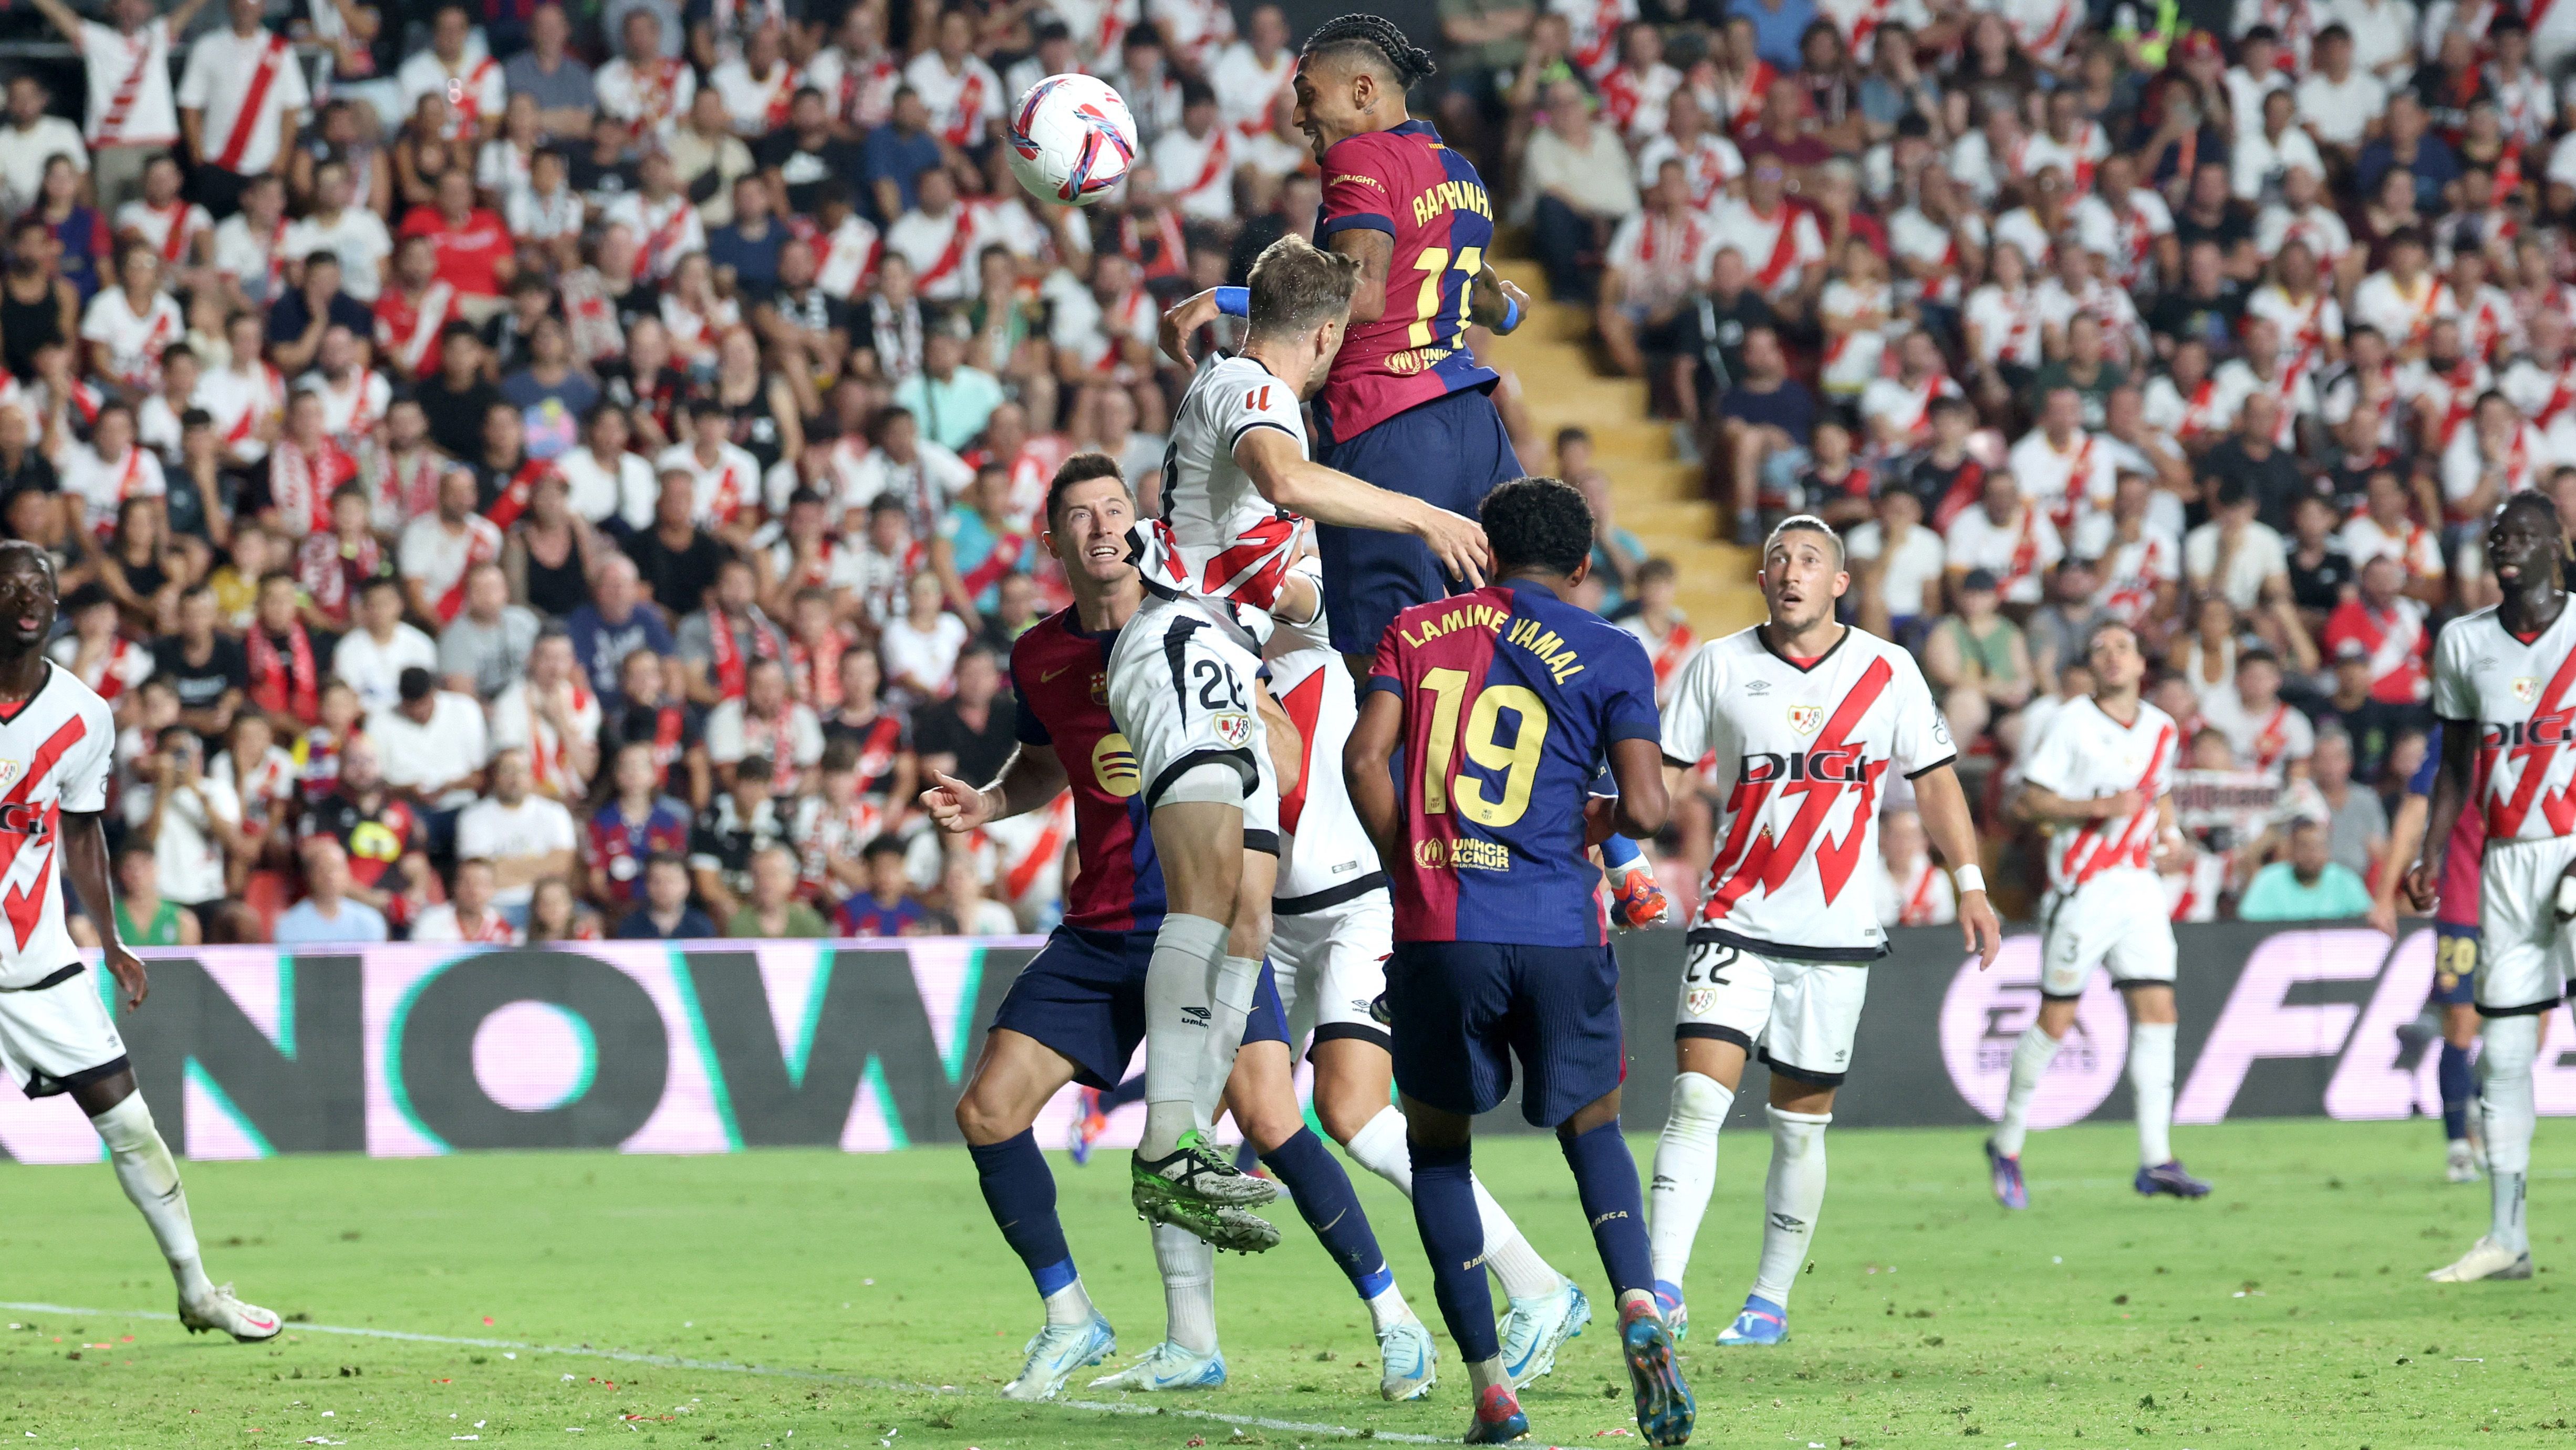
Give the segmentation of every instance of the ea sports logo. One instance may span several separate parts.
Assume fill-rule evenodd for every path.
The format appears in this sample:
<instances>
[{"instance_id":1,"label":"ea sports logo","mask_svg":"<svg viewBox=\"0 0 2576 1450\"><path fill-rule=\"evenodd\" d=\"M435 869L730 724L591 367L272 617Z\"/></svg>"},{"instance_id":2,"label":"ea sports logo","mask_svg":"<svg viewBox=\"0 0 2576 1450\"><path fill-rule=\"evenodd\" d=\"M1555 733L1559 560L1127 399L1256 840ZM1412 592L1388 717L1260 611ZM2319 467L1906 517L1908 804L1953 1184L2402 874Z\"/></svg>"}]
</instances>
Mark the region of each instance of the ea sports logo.
<instances>
[{"instance_id":1,"label":"ea sports logo","mask_svg":"<svg viewBox=\"0 0 2576 1450\"><path fill-rule=\"evenodd\" d=\"M1091 761L1096 781L1103 790L1122 799L1135 796L1140 788L1140 772L1132 746L1123 734L1112 732L1101 737L1093 749Z\"/></svg>"},{"instance_id":2,"label":"ea sports logo","mask_svg":"<svg viewBox=\"0 0 2576 1450\"><path fill-rule=\"evenodd\" d=\"M1945 1066L1960 1096L1990 1120L2000 1118L2010 1081L2011 1059L2019 1035L2037 1019L2043 940L2034 934L2008 937L1993 970L1981 972L1973 955L1962 962L1944 998L1940 1019L1940 1041ZM2076 1022L2040 1083L2031 1108L2030 1127L2057 1128L2083 1120L2108 1098L2121 1079L2127 1047L2127 1015L2105 972L2093 972L2078 1003Z\"/></svg>"},{"instance_id":3,"label":"ea sports logo","mask_svg":"<svg viewBox=\"0 0 2576 1450\"><path fill-rule=\"evenodd\" d=\"M1786 713L1788 722L1792 729L1802 735L1814 734L1822 722L1824 713L1821 706L1809 704L1789 705Z\"/></svg>"}]
</instances>

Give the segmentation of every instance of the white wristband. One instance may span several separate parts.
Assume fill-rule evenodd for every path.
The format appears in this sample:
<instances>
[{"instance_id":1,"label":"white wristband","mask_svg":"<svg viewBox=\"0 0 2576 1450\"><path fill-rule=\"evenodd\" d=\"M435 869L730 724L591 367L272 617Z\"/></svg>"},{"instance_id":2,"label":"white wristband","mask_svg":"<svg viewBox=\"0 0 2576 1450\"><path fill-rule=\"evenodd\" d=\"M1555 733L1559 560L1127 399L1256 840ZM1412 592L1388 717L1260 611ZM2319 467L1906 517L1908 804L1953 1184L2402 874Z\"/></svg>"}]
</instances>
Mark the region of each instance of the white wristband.
<instances>
[{"instance_id":1,"label":"white wristband","mask_svg":"<svg viewBox=\"0 0 2576 1450\"><path fill-rule=\"evenodd\" d=\"M1984 892L1986 887L1981 868L1977 865L1972 864L1961 867L1953 873L1958 892L1963 895L1970 892Z\"/></svg>"}]
</instances>

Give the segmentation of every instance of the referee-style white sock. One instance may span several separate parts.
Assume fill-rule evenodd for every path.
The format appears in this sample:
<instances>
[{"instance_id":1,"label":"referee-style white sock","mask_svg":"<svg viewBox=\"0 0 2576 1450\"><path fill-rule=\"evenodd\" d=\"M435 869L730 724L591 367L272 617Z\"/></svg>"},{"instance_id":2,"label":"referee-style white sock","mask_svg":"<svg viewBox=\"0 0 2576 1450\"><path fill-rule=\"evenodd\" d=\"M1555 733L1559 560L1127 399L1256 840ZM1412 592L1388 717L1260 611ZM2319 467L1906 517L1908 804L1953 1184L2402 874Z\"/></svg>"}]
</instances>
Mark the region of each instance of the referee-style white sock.
<instances>
[{"instance_id":1,"label":"referee-style white sock","mask_svg":"<svg viewBox=\"0 0 2576 1450\"><path fill-rule=\"evenodd\" d=\"M2003 1112L1993 1138L1995 1149L2006 1156L2019 1157L2026 1139L2028 1111L2039 1082L2061 1047L2061 1042L2034 1023L2017 1039L2011 1058L2009 1084Z\"/></svg>"},{"instance_id":2,"label":"referee-style white sock","mask_svg":"<svg viewBox=\"0 0 2576 1450\"><path fill-rule=\"evenodd\" d=\"M1210 985L1210 1024L1198 1070L1194 1109L1200 1122L1212 1123L1221 1111L1224 1095L1259 985L1262 958L1226 955L1219 960Z\"/></svg>"},{"instance_id":3,"label":"referee-style white sock","mask_svg":"<svg viewBox=\"0 0 2576 1450\"><path fill-rule=\"evenodd\" d=\"M202 1268L197 1240L175 1160L156 1130L150 1110L138 1090L91 1120L108 1149L119 1184L147 1221L168 1263L183 1302L202 1298L212 1287Z\"/></svg>"},{"instance_id":4,"label":"referee-style white sock","mask_svg":"<svg viewBox=\"0 0 2576 1450\"><path fill-rule=\"evenodd\" d=\"M1660 1283L1682 1286L1690 1254L1714 1184L1721 1126L1736 1093L1702 1073L1685 1071L1674 1078L1669 1113L1654 1155L1648 1195L1651 1252L1654 1278Z\"/></svg>"},{"instance_id":5,"label":"referee-style white sock","mask_svg":"<svg viewBox=\"0 0 2576 1450\"><path fill-rule=\"evenodd\" d=\"M1530 1298L1555 1293L1563 1278L1533 1247L1480 1181L1471 1177L1483 1235L1485 1262L1500 1281L1508 1298ZM1345 1147L1352 1159L1411 1198L1412 1175L1404 1114L1390 1104L1364 1124Z\"/></svg>"},{"instance_id":6,"label":"referee-style white sock","mask_svg":"<svg viewBox=\"0 0 2576 1450\"><path fill-rule=\"evenodd\" d=\"M2533 1070L2540 1046L2540 1018L2536 1013L2490 1019L2484 1024L2481 1063L2485 1077L2482 1112L2493 1201L2493 1221L2488 1237L2517 1255L2529 1249L2524 1200L2536 1115Z\"/></svg>"},{"instance_id":7,"label":"referee-style white sock","mask_svg":"<svg viewBox=\"0 0 2576 1450\"><path fill-rule=\"evenodd\" d=\"M1766 1217L1762 1248L1753 1293L1785 1308L1810 1246L1827 1183L1826 1129L1832 1120L1831 1114L1801 1114L1766 1106L1775 1142L1766 1183Z\"/></svg>"},{"instance_id":8,"label":"referee-style white sock","mask_svg":"<svg viewBox=\"0 0 2576 1450\"><path fill-rule=\"evenodd\" d=\"M1157 1264L1165 1287L1167 1310L1167 1338L1189 1350L1204 1354L1217 1348L1213 1285L1214 1249L1204 1240L1184 1229L1158 1223L1151 1229Z\"/></svg>"},{"instance_id":9,"label":"referee-style white sock","mask_svg":"<svg viewBox=\"0 0 2576 1450\"><path fill-rule=\"evenodd\" d=\"M1146 1092L1147 1120L1137 1151L1148 1159L1169 1155L1182 1134L1211 1120L1198 1117L1196 1105L1213 1012L1210 996L1229 930L1225 924L1208 918L1176 912L1164 916L1149 962L1145 992L1147 1036Z\"/></svg>"},{"instance_id":10,"label":"referee-style white sock","mask_svg":"<svg viewBox=\"0 0 2576 1450\"><path fill-rule=\"evenodd\" d=\"M2134 1097L2141 1166L2152 1168L2174 1160L2169 1137L2173 1113L2176 1024L2132 1023L2127 1073Z\"/></svg>"}]
</instances>

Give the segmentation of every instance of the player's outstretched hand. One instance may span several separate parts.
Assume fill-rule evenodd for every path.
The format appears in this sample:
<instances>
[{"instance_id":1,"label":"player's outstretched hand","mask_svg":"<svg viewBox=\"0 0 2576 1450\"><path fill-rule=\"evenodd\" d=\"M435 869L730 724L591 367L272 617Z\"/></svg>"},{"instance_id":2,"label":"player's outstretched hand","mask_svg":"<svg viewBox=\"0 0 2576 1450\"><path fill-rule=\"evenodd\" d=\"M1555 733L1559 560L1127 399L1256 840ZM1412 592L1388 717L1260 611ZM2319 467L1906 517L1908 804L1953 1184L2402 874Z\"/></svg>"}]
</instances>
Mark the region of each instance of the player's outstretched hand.
<instances>
[{"instance_id":1,"label":"player's outstretched hand","mask_svg":"<svg viewBox=\"0 0 2576 1450\"><path fill-rule=\"evenodd\" d=\"M110 945L104 952L105 964L115 981L129 1011L139 1008L148 993L148 980L144 964L130 951L119 945Z\"/></svg>"},{"instance_id":2,"label":"player's outstretched hand","mask_svg":"<svg viewBox=\"0 0 2576 1450\"><path fill-rule=\"evenodd\" d=\"M2093 802L2097 819L2110 820L2120 820L2135 815L2145 802L2141 792L2135 789L2129 789L2112 796L2098 798Z\"/></svg>"},{"instance_id":3,"label":"player's outstretched hand","mask_svg":"<svg viewBox=\"0 0 2576 1450\"><path fill-rule=\"evenodd\" d=\"M1984 890L1962 892L1958 906L1958 918L1966 948L1979 954L1981 971L1991 968L1999 956L2002 940L2000 924Z\"/></svg>"},{"instance_id":4,"label":"player's outstretched hand","mask_svg":"<svg viewBox=\"0 0 2576 1450\"><path fill-rule=\"evenodd\" d=\"M1483 529L1476 521L1438 508L1426 508L1417 524L1416 533L1440 561L1448 577L1464 581L1470 589L1483 587L1490 564L1490 551Z\"/></svg>"},{"instance_id":5,"label":"player's outstretched hand","mask_svg":"<svg viewBox=\"0 0 2576 1450\"><path fill-rule=\"evenodd\" d=\"M943 772L932 770L934 785L919 794L920 804L938 828L952 834L966 834L986 824L992 817L990 801L983 791Z\"/></svg>"},{"instance_id":6,"label":"player's outstretched hand","mask_svg":"<svg viewBox=\"0 0 2576 1450\"><path fill-rule=\"evenodd\" d=\"M1202 327L1213 321L1219 314L1213 290L1207 290L1186 299L1163 313L1159 325L1159 346L1165 354L1185 367L1196 367L1196 360L1189 350L1189 339Z\"/></svg>"}]
</instances>

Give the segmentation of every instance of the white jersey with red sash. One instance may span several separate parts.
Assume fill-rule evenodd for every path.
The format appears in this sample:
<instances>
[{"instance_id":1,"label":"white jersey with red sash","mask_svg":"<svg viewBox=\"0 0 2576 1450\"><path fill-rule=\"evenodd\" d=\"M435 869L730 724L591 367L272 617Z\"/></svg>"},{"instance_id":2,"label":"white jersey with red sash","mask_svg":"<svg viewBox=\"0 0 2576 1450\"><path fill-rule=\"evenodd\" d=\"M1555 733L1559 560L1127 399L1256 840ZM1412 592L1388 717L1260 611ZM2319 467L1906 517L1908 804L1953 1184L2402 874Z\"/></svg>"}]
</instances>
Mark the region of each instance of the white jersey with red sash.
<instances>
[{"instance_id":1,"label":"white jersey with red sash","mask_svg":"<svg viewBox=\"0 0 2576 1450\"><path fill-rule=\"evenodd\" d=\"M342 484L357 479L357 463L327 435L309 450L291 438L281 438L270 451L270 498L282 526L293 539L330 530L330 496Z\"/></svg>"},{"instance_id":2,"label":"white jersey with red sash","mask_svg":"<svg viewBox=\"0 0 2576 1450\"><path fill-rule=\"evenodd\" d=\"M1719 81L1711 104L1705 108L1729 134L1740 133L1760 120L1766 95L1780 75L1768 61L1757 60L1749 71L1725 77Z\"/></svg>"},{"instance_id":3,"label":"white jersey with red sash","mask_svg":"<svg viewBox=\"0 0 2576 1450\"><path fill-rule=\"evenodd\" d=\"M180 136L170 80L171 37L166 19L153 18L131 35L93 21L82 20L78 44L87 78L85 136L91 146L173 146Z\"/></svg>"},{"instance_id":4,"label":"white jersey with red sash","mask_svg":"<svg viewBox=\"0 0 2576 1450\"><path fill-rule=\"evenodd\" d=\"M2012 446L2007 462L2020 492L2048 513L2049 520L2062 537L2073 537L2076 524L2091 511L2109 508L2116 480L2113 460L2094 436L2080 429L2063 445L2051 440L2044 430L2035 429Z\"/></svg>"},{"instance_id":5,"label":"white jersey with red sash","mask_svg":"<svg viewBox=\"0 0 2576 1450\"><path fill-rule=\"evenodd\" d=\"M930 130L948 144L966 150L981 149L991 123L1000 119L1005 103L998 78L985 62L969 54L956 72L951 72L937 50L926 50L905 67L904 80L912 86L930 114Z\"/></svg>"},{"instance_id":6,"label":"white jersey with red sash","mask_svg":"<svg viewBox=\"0 0 2576 1450\"><path fill-rule=\"evenodd\" d=\"M205 134L215 149L211 160L216 167L242 177L270 171L279 161L285 115L308 108L311 97L289 41L283 36L260 30L247 38L220 30L194 43L178 98L183 107L205 111Z\"/></svg>"},{"instance_id":7,"label":"white jersey with red sash","mask_svg":"<svg viewBox=\"0 0 2576 1450\"><path fill-rule=\"evenodd\" d=\"M1710 216L1713 249L1734 248L1744 260L1757 290L1771 297L1784 296L1796 287L1803 267L1827 261L1822 235L1812 214L1784 201L1767 217L1746 201L1728 197L1719 203Z\"/></svg>"},{"instance_id":8,"label":"white jersey with red sash","mask_svg":"<svg viewBox=\"0 0 2576 1450\"><path fill-rule=\"evenodd\" d=\"M656 202L637 190L618 197L603 210L602 222L627 225L637 241L641 268L657 280L668 280L684 255L705 249L705 234L701 217L685 195L676 192Z\"/></svg>"},{"instance_id":9,"label":"white jersey with red sash","mask_svg":"<svg viewBox=\"0 0 2576 1450\"><path fill-rule=\"evenodd\" d=\"M376 343L382 353L413 378L425 378L436 371L440 353L439 338L444 326L457 315L455 289L444 280L432 280L417 297L406 295L400 286L386 288L374 307Z\"/></svg>"},{"instance_id":10,"label":"white jersey with red sash","mask_svg":"<svg viewBox=\"0 0 2576 1450\"><path fill-rule=\"evenodd\" d=\"M82 315L80 335L83 340L102 345L108 354L106 372L111 380L139 393L158 389L162 353L184 333L185 325L179 306L166 291L154 291L139 314L121 287L108 287L93 297Z\"/></svg>"},{"instance_id":11,"label":"white jersey with red sash","mask_svg":"<svg viewBox=\"0 0 2576 1450\"><path fill-rule=\"evenodd\" d=\"M816 283L827 295L847 301L854 299L874 274L882 243L877 229L864 219L852 214L828 235L807 223L801 232L816 258Z\"/></svg>"},{"instance_id":12,"label":"white jersey with red sash","mask_svg":"<svg viewBox=\"0 0 2576 1450\"><path fill-rule=\"evenodd\" d=\"M1929 406L1939 397L1964 397L1961 387L1945 374L1935 374L1918 383L1908 383L1899 378L1881 378L1864 389L1860 406L1863 418L1874 425L1883 420L1894 427L1908 441L1919 443L1930 435Z\"/></svg>"},{"instance_id":13,"label":"white jersey with red sash","mask_svg":"<svg viewBox=\"0 0 2576 1450\"><path fill-rule=\"evenodd\" d=\"M1570 58L1589 83L1596 86L1618 62L1618 37L1622 28L1639 13L1634 0L1550 0L1549 10L1564 17L1568 23Z\"/></svg>"},{"instance_id":14,"label":"white jersey with red sash","mask_svg":"<svg viewBox=\"0 0 2576 1450\"><path fill-rule=\"evenodd\" d=\"M2443 316L2457 317L2459 306L2447 283L2429 274L2418 275L2411 287L2401 283L2392 272L2370 273L2353 292L2353 317L2378 329L2394 350L2422 346L2434 322Z\"/></svg>"},{"instance_id":15,"label":"white jersey with red sash","mask_svg":"<svg viewBox=\"0 0 2576 1450\"><path fill-rule=\"evenodd\" d=\"M760 506L760 466L750 453L731 443L720 443L713 461L700 460L692 444L678 444L664 450L655 460L656 474L673 469L685 470L692 478L696 521L713 529L729 526L742 516L745 509Z\"/></svg>"},{"instance_id":16,"label":"white jersey with red sash","mask_svg":"<svg viewBox=\"0 0 2576 1450\"><path fill-rule=\"evenodd\" d=\"M1672 684L1698 645L1698 637L1686 617L1677 611L1669 623L1659 624L1649 621L1641 612L1619 622L1643 643L1649 656L1659 705L1668 700Z\"/></svg>"},{"instance_id":17,"label":"white jersey with red sash","mask_svg":"<svg viewBox=\"0 0 2576 1450\"><path fill-rule=\"evenodd\" d=\"M348 380L336 384L318 372L307 375L300 383L301 390L312 391L322 399L325 430L341 443L343 448L355 453L361 440L371 434L382 421L391 403L391 385L382 375L370 369L352 368ZM283 388L280 384L279 395L282 408Z\"/></svg>"},{"instance_id":18,"label":"white jersey with red sash","mask_svg":"<svg viewBox=\"0 0 2576 1450\"><path fill-rule=\"evenodd\" d=\"M903 214L885 231L884 248L903 256L914 267L916 292L926 300L956 302L973 300L979 282L973 262L979 230L974 212L962 204L952 204L944 216L934 217L916 208Z\"/></svg>"},{"instance_id":19,"label":"white jersey with red sash","mask_svg":"<svg viewBox=\"0 0 2576 1450\"><path fill-rule=\"evenodd\" d=\"M115 229L120 234L132 234L150 245L168 267L189 265L195 260L197 238L212 234L215 225L205 207L180 199L158 208L141 199L126 202L116 212Z\"/></svg>"},{"instance_id":20,"label":"white jersey with red sash","mask_svg":"<svg viewBox=\"0 0 2576 1450\"><path fill-rule=\"evenodd\" d=\"M1949 874L1926 856L1918 857L1910 867L1886 872L1890 898L1881 918L1889 925L1912 926L1948 925L1956 920L1956 897Z\"/></svg>"},{"instance_id":21,"label":"white jersey with red sash","mask_svg":"<svg viewBox=\"0 0 2576 1450\"><path fill-rule=\"evenodd\" d=\"M668 136L689 106L696 90L695 74L686 62L673 58L656 57L639 66L620 56L600 69L594 81L600 111L624 123L633 137Z\"/></svg>"},{"instance_id":22,"label":"white jersey with red sash","mask_svg":"<svg viewBox=\"0 0 2576 1450\"><path fill-rule=\"evenodd\" d=\"M2533 425L2546 431L2576 403L2576 358L2561 359L2554 368L2527 356L2516 360L2497 379L2496 388L2515 404Z\"/></svg>"}]
</instances>

